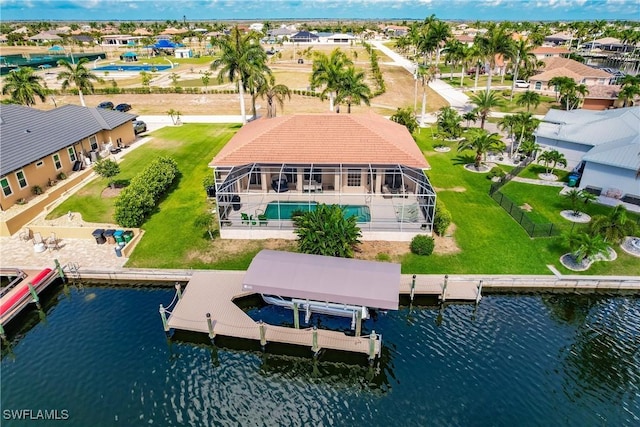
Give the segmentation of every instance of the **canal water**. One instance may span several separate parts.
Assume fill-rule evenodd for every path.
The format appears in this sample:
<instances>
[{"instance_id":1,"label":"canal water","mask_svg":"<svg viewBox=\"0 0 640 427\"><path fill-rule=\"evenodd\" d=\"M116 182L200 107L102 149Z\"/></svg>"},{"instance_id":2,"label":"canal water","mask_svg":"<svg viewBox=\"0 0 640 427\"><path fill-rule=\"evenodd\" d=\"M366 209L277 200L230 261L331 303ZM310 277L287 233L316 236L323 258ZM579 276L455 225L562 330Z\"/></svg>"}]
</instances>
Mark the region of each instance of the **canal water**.
<instances>
[{"instance_id":1,"label":"canal water","mask_svg":"<svg viewBox=\"0 0 640 427\"><path fill-rule=\"evenodd\" d=\"M69 419L57 423L72 426L204 425L345 426L552 426L640 425L640 298L619 296L485 296L476 310L473 305L448 305L441 311L436 307L405 308L377 316L368 326L383 334L384 350L380 362L372 366L322 353L318 359L274 353L270 343L265 354L251 345L233 344L233 349L211 346L206 338L196 342L165 338L158 312L159 304L169 304L175 291L164 288L122 288L89 286L59 288L44 307L45 316L34 311L23 319L30 326L12 334L10 346L3 346L1 369L1 426L38 424L17 420L17 414L36 418L41 410Z\"/></svg>"}]
</instances>

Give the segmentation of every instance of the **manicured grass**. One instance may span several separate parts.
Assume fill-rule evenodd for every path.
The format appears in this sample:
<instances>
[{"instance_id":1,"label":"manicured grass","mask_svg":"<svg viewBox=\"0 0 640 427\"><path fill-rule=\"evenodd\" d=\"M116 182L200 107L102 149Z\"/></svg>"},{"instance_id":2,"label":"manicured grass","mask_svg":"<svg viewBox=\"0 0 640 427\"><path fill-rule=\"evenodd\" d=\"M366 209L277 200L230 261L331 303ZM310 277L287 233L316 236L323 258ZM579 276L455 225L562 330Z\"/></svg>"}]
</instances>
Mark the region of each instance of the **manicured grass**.
<instances>
[{"instance_id":1,"label":"manicured grass","mask_svg":"<svg viewBox=\"0 0 640 427\"><path fill-rule=\"evenodd\" d=\"M519 174L520 177L525 178L536 179L540 179L539 175L547 172L547 170L543 164L531 163ZM564 182L568 182L568 178L571 172L566 170L558 169L554 169L553 174L557 176L559 181Z\"/></svg>"},{"instance_id":2,"label":"manicured grass","mask_svg":"<svg viewBox=\"0 0 640 427\"><path fill-rule=\"evenodd\" d=\"M553 265L565 274L576 274L560 266L559 257L568 251L560 237L531 239L526 233L488 194L490 184L485 175L465 171L461 165L471 160L471 152L436 153L432 151L433 141L425 132L418 137L418 144L426 155L432 169L428 174L433 185L438 188L438 201L443 203L451 213L456 227L453 237L461 249L460 253L444 255L435 254L425 258L408 253L402 260L402 272L410 273L526 274L550 274L547 264ZM518 203L528 202L536 212L541 212L541 218L568 222L560 217L559 212L566 205L566 201L560 197L558 188L537 186L512 182L503 187L504 191ZM614 262L596 262L585 274L640 274L640 264L637 259L625 254L618 248L619 259ZM586 207L588 214L606 213L610 208L593 204ZM445 191L454 187L465 187L465 192Z\"/></svg>"}]
</instances>

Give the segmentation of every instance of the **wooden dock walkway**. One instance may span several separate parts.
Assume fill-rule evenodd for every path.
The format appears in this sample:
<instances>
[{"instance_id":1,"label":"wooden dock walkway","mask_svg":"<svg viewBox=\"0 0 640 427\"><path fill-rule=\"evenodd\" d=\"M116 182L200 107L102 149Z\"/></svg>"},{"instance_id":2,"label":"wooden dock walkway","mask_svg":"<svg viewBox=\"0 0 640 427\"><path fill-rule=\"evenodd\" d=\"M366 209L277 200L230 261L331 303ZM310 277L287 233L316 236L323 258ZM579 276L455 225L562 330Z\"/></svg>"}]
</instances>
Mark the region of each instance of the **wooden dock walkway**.
<instances>
[{"instance_id":1,"label":"wooden dock walkway","mask_svg":"<svg viewBox=\"0 0 640 427\"><path fill-rule=\"evenodd\" d=\"M167 321L167 327L179 330L200 332L210 334L206 313L210 313L213 335L218 335L260 341L263 345L270 342L307 346L315 352L323 348L342 351L362 353L372 356L372 348L374 357L379 356L381 349L381 336L377 335L373 340L366 336L356 337L348 336L341 332L318 329L298 329L259 323L253 320L236 305L233 300L252 293L241 290L245 271L198 271L193 274L182 296L171 311ZM314 331L316 335L314 346Z\"/></svg>"},{"instance_id":2,"label":"wooden dock walkway","mask_svg":"<svg viewBox=\"0 0 640 427\"><path fill-rule=\"evenodd\" d=\"M479 280L473 279L454 277L446 277L443 275L412 275L402 274L399 289L399 295L411 295L411 289L415 276L414 296L436 296L441 302L452 301L479 301L481 297L481 289L479 289Z\"/></svg>"}]
</instances>

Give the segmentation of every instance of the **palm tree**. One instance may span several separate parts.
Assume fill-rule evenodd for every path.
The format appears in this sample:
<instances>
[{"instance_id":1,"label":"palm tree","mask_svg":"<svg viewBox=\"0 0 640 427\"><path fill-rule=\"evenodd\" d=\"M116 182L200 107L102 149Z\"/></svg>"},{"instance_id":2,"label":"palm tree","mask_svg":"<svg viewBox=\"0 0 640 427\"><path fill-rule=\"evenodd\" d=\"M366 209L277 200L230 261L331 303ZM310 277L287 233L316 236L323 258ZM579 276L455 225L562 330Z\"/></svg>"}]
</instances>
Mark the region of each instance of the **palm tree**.
<instances>
[{"instance_id":1,"label":"palm tree","mask_svg":"<svg viewBox=\"0 0 640 427\"><path fill-rule=\"evenodd\" d=\"M565 156L557 150L544 151L546 152L541 153L537 160L538 163L544 163L545 165L547 175L548 175L554 172L555 167L559 164L563 166L567 166L567 162Z\"/></svg>"},{"instance_id":2,"label":"palm tree","mask_svg":"<svg viewBox=\"0 0 640 427\"><path fill-rule=\"evenodd\" d=\"M391 121L398 123L406 127L408 131L412 134L418 127L418 123L415 114L411 109L412 108L408 107L403 109L398 108L395 114L390 117Z\"/></svg>"},{"instance_id":3,"label":"palm tree","mask_svg":"<svg viewBox=\"0 0 640 427\"><path fill-rule=\"evenodd\" d=\"M541 98L539 93L532 91L528 90L518 96L515 103L519 106L525 106L529 112L532 105L534 109L538 107L541 102Z\"/></svg>"},{"instance_id":4,"label":"palm tree","mask_svg":"<svg viewBox=\"0 0 640 427\"><path fill-rule=\"evenodd\" d=\"M431 41L431 45L435 47L436 55L435 64L438 68L440 60L440 47L451 35L451 29L447 23L438 19L435 19L428 24L428 37Z\"/></svg>"},{"instance_id":5,"label":"palm tree","mask_svg":"<svg viewBox=\"0 0 640 427\"><path fill-rule=\"evenodd\" d=\"M504 105L504 100L500 97L496 91L482 91L472 95L470 98L471 103L477 107L473 110L476 111L481 121L481 129L484 129L484 125L487 118L492 108L496 107L500 107Z\"/></svg>"},{"instance_id":6,"label":"palm tree","mask_svg":"<svg viewBox=\"0 0 640 427\"><path fill-rule=\"evenodd\" d=\"M43 79L34 73L33 69L29 67L21 67L21 68L6 75L4 79L4 85L2 89L2 94L5 95L9 94L14 102L22 105L31 106L35 105L36 101L36 96L43 102L45 102L47 91L43 84Z\"/></svg>"},{"instance_id":7,"label":"palm tree","mask_svg":"<svg viewBox=\"0 0 640 427\"><path fill-rule=\"evenodd\" d=\"M519 133L518 145L522 144L526 137L528 139L533 139L533 133L540 123L539 119L534 118L532 114L528 112L519 112L514 115L514 133Z\"/></svg>"},{"instance_id":8,"label":"palm tree","mask_svg":"<svg viewBox=\"0 0 640 427\"><path fill-rule=\"evenodd\" d=\"M479 169L481 163L484 155L489 151L500 151L504 150L505 146L504 142L500 138L499 134L495 133L490 134L483 129L473 129L466 138L459 142L457 150L459 152L466 150L471 150L475 151L474 165L476 169Z\"/></svg>"},{"instance_id":9,"label":"palm tree","mask_svg":"<svg viewBox=\"0 0 640 427\"><path fill-rule=\"evenodd\" d=\"M626 86L623 86L620 91L618 95L618 100L623 100L623 107L631 106L634 105L634 99L640 95L640 85L630 85Z\"/></svg>"},{"instance_id":10,"label":"palm tree","mask_svg":"<svg viewBox=\"0 0 640 427\"><path fill-rule=\"evenodd\" d=\"M564 103L567 111L577 108L580 104L581 96L583 99L585 95L589 93L587 86L583 84L577 84L571 77L559 76L551 79L550 78L549 85L555 87L557 93L560 97L560 102Z\"/></svg>"},{"instance_id":11,"label":"palm tree","mask_svg":"<svg viewBox=\"0 0 640 427\"><path fill-rule=\"evenodd\" d=\"M478 120L478 116L476 112L474 111L468 111L462 115L463 120L465 120L467 129L469 128L470 124L470 122L474 122L474 123Z\"/></svg>"},{"instance_id":12,"label":"palm tree","mask_svg":"<svg viewBox=\"0 0 640 427\"><path fill-rule=\"evenodd\" d=\"M534 139L525 139L520 143L518 147L518 151L525 155L526 157L530 157L537 151L541 148L535 141Z\"/></svg>"},{"instance_id":13,"label":"palm tree","mask_svg":"<svg viewBox=\"0 0 640 427\"><path fill-rule=\"evenodd\" d=\"M569 191L563 195L569 202L572 210L572 215L577 217L581 215L581 213L578 207L578 203L582 202L586 205L587 204L594 199L594 195L586 191L573 188Z\"/></svg>"},{"instance_id":14,"label":"palm tree","mask_svg":"<svg viewBox=\"0 0 640 427\"><path fill-rule=\"evenodd\" d=\"M604 240L602 236L598 235L593 236L586 233L567 233L563 237L572 254L573 257L580 265L585 259L591 261L597 254L607 254L609 250L609 246Z\"/></svg>"},{"instance_id":15,"label":"palm tree","mask_svg":"<svg viewBox=\"0 0 640 427\"><path fill-rule=\"evenodd\" d=\"M352 104L359 105L362 101L366 106L370 105L370 98L372 97L372 93L369 87L365 82L365 73L362 71L356 71L353 66L349 66L343 74L336 92L336 105L346 101L348 109L346 113L350 114Z\"/></svg>"},{"instance_id":16,"label":"palm tree","mask_svg":"<svg viewBox=\"0 0 640 427\"><path fill-rule=\"evenodd\" d=\"M514 42L513 49L515 53L514 67L513 76L510 99L511 100L513 99L513 95L515 88L515 83L518 78L520 66L529 63L536 63L536 55L531 51L536 47L533 43L532 45L526 38L522 38Z\"/></svg>"},{"instance_id":17,"label":"palm tree","mask_svg":"<svg viewBox=\"0 0 640 427\"><path fill-rule=\"evenodd\" d=\"M244 90L246 86L244 79L248 76L264 71L267 67L266 65L267 57L266 53L259 43L259 33L255 32L250 32L247 34L242 34L236 25L232 29L230 34L219 37L211 40L213 44L220 48L220 57L212 62L211 67L214 71L220 69L218 76L219 83L223 81L225 76L232 82L237 81L240 101L240 107L243 125L247 123L244 96Z\"/></svg>"},{"instance_id":18,"label":"palm tree","mask_svg":"<svg viewBox=\"0 0 640 427\"><path fill-rule=\"evenodd\" d=\"M298 247L300 252L305 253L339 257L352 258L356 247L360 242L361 232L357 224L356 216L345 217L344 209L337 205L331 205L319 204L315 210L303 213L292 218L295 228L294 232L298 237Z\"/></svg>"},{"instance_id":19,"label":"palm tree","mask_svg":"<svg viewBox=\"0 0 640 427\"><path fill-rule=\"evenodd\" d=\"M590 226L590 233L602 236L606 242L618 244L627 236L634 235L637 228L633 221L630 220L627 216L627 209L622 205L618 205L607 215L597 215L593 217Z\"/></svg>"},{"instance_id":20,"label":"palm tree","mask_svg":"<svg viewBox=\"0 0 640 427\"><path fill-rule=\"evenodd\" d=\"M487 71L488 75L486 92L491 90L492 73L496 63L496 56L500 55L505 58L512 57L513 47L512 40L505 24L498 25L494 23L489 23L488 30L484 35L479 34L475 36L474 44L477 44L484 60L489 65Z\"/></svg>"},{"instance_id":21,"label":"palm tree","mask_svg":"<svg viewBox=\"0 0 640 427\"><path fill-rule=\"evenodd\" d=\"M458 112L450 106L447 106L440 109L437 115L437 126L439 130L445 137L450 138L458 138L462 134L462 130L460 124L461 118Z\"/></svg>"},{"instance_id":22,"label":"palm tree","mask_svg":"<svg viewBox=\"0 0 640 427\"><path fill-rule=\"evenodd\" d=\"M271 75L264 83L263 85L258 88L258 95L267 100L267 118L271 118L276 117L276 102L283 109L285 96L291 99L291 91L285 84L275 84L275 77Z\"/></svg>"},{"instance_id":23,"label":"palm tree","mask_svg":"<svg viewBox=\"0 0 640 427\"><path fill-rule=\"evenodd\" d=\"M422 89L422 97L421 114L420 125L424 127L424 121L426 113L427 95L427 88L430 82L434 80L437 73L437 68L432 66L433 67L428 67L419 65L416 71L416 76L417 80L421 83Z\"/></svg>"},{"instance_id":24,"label":"palm tree","mask_svg":"<svg viewBox=\"0 0 640 427\"><path fill-rule=\"evenodd\" d=\"M331 52L329 56L320 52L314 52L314 59L312 67L312 74L310 80L312 90L317 87L324 86L321 96L323 100L328 93L330 102L329 111L334 111L334 106L335 92L337 91L344 74L347 67L353 65L353 62L338 48Z\"/></svg>"},{"instance_id":25,"label":"palm tree","mask_svg":"<svg viewBox=\"0 0 640 427\"><path fill-rule=\"evenodd\" d=\"M63 71L58 73L57 80L62 80L61 89L66 90L70 85L74 85L77 89L79 94L81 105L86 106L84 99L83 92L84 91L92 93L94 89L93 81L103 83L102 79L85 67L85 66L89 61L87 57L82 57L75 66L65 60L61 60L57 63L63 67Z\"/></svg>"}]
</instances>

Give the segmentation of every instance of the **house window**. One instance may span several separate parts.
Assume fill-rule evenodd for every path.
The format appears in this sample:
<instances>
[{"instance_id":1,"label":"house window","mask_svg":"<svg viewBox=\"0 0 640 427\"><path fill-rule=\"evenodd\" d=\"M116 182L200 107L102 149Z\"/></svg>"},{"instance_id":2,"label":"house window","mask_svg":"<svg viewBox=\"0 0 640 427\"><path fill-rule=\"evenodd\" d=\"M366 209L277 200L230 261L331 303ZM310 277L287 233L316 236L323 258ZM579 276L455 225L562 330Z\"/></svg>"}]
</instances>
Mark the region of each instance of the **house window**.
<instances>
[{"instance_id":1,"label":"house window","mask_svg":"<svg viewBox=\"0 0 640 427\"><path fill-rule=\"evenodd\" d=\"M44 161L42 160L38 161L35 164L37 168L39 168L43 166L44 165Z\"/></svg>"},{"instance_id":2,"label":"house window","mask_svg":"<svg viewBox=\"0 0 640 427\"><path fill-rule=\"evenodd\" d=\"M72 147L68 147L68 152L71 163L75 163L77 159L75 151L76 150Z\"/></svg>"},{"instance_id":3,"label":"house window","mask_svg":"<svg viewBox=\"0 0 640 427\"><path fill-rule=\"evenodd\" d=\"M16 178L18 182L20 189L26 188L28 184L24 173L21 169L20 171L16 172Z\"/></svg>"},{"instance_id":4,"label":"house window","mask_svg":"<svg viewBox=\"0 0 640 427\"><path fill-rule=\"evenodd\" d=\"M357 187L361 186L361 171L358 169L350 169L348 170L347 179L347 186L350 187Z\"/></svg>"},{"instance_id":5,"label":"house window","mask_svg":"<svg viewBox=\"0 0 640 427\"><path fill-rule=\"evenodd\" d=\"M2 187L2 191L5 197L11 196L12 192L8 179L5 177L0 180L0 183Z\"/></svg>"},{"instance_id":6,"label":"house window","mask_svg":"<svg viewBox=\"0 0 640 427\"><path fill-rule=\"evenodd\" d=\"M296 183L297 181L297 168L284 168L284 170L283 171L288 182L292 183Z\"/></svg>"},{"instance_id":7,"label":"house window","mask_svg":"<svg viewBox=\"0 0 640 427\"><path fill-rule=\"evenodd\" d=\"M541 90L542 84L542 82L538 81L536 81L534 86L535 90Z\"/></svg>"},{"instance_id":8,"label":"house window","mask_svg":"<svg viewBox=\"0 0 640 427\"><path fill-rule=\"evenodd\" d=\"M122 138L117 138L116 142L116 146L119 147L123 146L122 142Z\"/></svg>"},{"instance_id":9,"label":"house window","mask_svg":"<svg viewBox=\"0 0 640 427\"><path fill-rule=\"evenodd\" d=\"M318 183L322 183L322 176L321 174L322 170L320 169L313 169L314 173L312 175L311 173L311 169L304 169L304 181L314 180Z\"/></svg>"},{"instance_id":10,"label":"house window","mask_svg":"<svg viewBox=\"0 0 640 427\"><path fill-rule=\"evenodd\" d=\"M60 156L58 154L54 154L52 157L56 170L58 170L62 168L62 164L60 160Z\"/></svg>"},{"instance_id":11,"label":"house window","mask_svg":"<svg viewBox=\"0 0 640 427\"><path fill-rule=\"evenodd\" d=\"M98 145L96 136L94 135L89 138L90 146L92 151L97 151L98 149Z\"/></svg>"},{"instance_id":12,"label":"house window","mask_svg":"<svg viewBox=\"0 0 640 427\"><path fill-rule=\"evenodd\" d=\"M250 177L249 185L260 185L262 184L261 179L261 170L260 168L256 168L251 172Z\"/></svg>"}]
</instances>

